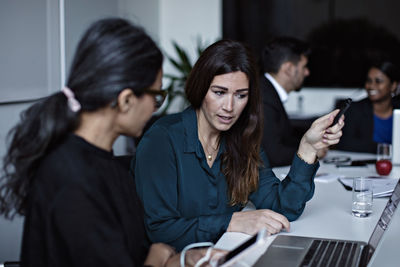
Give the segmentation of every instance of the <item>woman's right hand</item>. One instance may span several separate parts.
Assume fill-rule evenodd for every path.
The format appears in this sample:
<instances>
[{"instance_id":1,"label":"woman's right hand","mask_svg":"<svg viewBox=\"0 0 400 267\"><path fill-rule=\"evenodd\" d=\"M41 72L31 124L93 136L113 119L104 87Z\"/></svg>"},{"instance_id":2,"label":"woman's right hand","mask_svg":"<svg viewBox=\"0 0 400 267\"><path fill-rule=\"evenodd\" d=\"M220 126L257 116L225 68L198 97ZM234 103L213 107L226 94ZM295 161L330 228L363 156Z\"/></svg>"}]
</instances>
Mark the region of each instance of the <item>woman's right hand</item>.
<instances>
[{"instance_id":1,"label":"woman's right hand","mask_svg":"<svg viewBox=\"0 0 400 267\"><path fill-rule=\"evenodd\" d=\"M342 134L341 130L344 126L344 115L340 118L338 123L334 125L330 125L333 123L335 116L339 113L339 109L337 109L326 115L321 117L314 121L309 129L303 136L300 142L298 153L299 157L308 163L312 164L316 161L318 152L330 146L338 143Z\"/></svg>"},{"instance_id":2,"label":"woman's right hand","mask_svg":"<svg viewBox=\"0 0 400 267\"><path fill-rule=\"evenodd\" d=\"M227 230L229 232L240 232L245 233L251 235L255 234L263 228L267 229L269 235L279 233L283 229L289 232L290 228L290 224L286 217L278 213L268 209L260 209L262 210L247 211L237 212L233 213L232 217Z\"/></svg>"}]
</instances>

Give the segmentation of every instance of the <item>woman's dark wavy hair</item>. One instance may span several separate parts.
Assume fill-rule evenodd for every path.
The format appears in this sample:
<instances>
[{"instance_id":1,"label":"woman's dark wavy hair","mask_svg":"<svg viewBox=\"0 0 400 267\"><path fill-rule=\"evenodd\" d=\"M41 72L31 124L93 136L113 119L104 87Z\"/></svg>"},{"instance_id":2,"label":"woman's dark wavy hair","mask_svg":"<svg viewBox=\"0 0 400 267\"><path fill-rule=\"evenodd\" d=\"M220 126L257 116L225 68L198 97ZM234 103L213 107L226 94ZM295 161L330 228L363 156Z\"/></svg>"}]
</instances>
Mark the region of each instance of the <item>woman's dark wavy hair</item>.
<instances>
[{"instance_id":1,"label":"woman's dark wavy hair","mask_svg":"<svg viewBox=\"0 0 400 267\"><path fill-rule=\"evenodd\" d=\"M227 131L220 133L225 140L226 150L222 157L222 171L226 178L231 205L243 205L247 203L249 194L257 189L259 177L259 168L262 164L260 156L260 146L262 134L262 114L260 90L258 86L258 77L257 70L254 59L249 48L240 42L229 40L220 40L210 46L203 52L194 66L187 80L185 87L186 96L192 107L198 110L201 106L207 92L215 76L240 71L245 73L249 81L249 95L248 102L242 113L236 123Z\"/></svg>"},{"instance_id":2,"label":"woman's dark wavy hair","mask_svg":"<svg viewBox=\"0 0 400 267\"><path fill-rule=\"evenodd\" d=\"M43 156L64 138L69 133L75 130L79 125L79 112L94 111L109 105L115 100L123 89L130 88L138 98L143 94L143 89L147 88L153 84L162 65L163 57L161 52L152 39L139 27L133 25L124 19L116 18L106 18L98 21L91 25L79 42L71 67L67 85L74 93L76 98L81 104L81 110L77 113L72 112L68 106L66 96L61 92L56 93L33 105L20 114L20 122L9 132L8 137L9 144L7 153L3 160L3 172L0 182L0 213L4 214L6 218L11 218L17 213L23 215L26 207L26 199L38 165Z\"/></svg>"}]
</instances>

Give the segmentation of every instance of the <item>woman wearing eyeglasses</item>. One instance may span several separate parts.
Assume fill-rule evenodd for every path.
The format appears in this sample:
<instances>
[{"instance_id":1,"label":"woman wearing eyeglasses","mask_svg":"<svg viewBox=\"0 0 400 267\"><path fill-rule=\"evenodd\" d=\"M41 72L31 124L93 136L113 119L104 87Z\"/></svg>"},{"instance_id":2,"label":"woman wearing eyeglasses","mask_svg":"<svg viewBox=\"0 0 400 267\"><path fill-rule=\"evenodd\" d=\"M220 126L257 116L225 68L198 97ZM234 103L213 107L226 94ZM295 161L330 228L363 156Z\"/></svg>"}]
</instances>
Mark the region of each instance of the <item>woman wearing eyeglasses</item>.
<instances>
[{"instance_id":1,"label":"woman wearing eyeglasses","mask_svg":"<svg viewBox=\"0 0 400 267\"><path fill-rule=\"evenodd\" d=\"M164 117L156 122L144 135L137 148L135 171L137 191L144 205L146 229L152 242L162 242L170 244L179 250L191 243L203 241L216 241L226 230L253 234L265 226L271 234L289 229L289 222L299 217L314 191L313 179L318 167L316 155L317 150L338 142L343 124L343 117L337 125L330 127L337 110L315 121L302 139L288 176L282 182L273 174L265 155L260 149L262 130L262 113L261 100L254 61L248 49L239 42L224 40L215 43L205 50L196 63L186 82L185 91L191 106L182 112ZM258 209L254 211L239 212L249 201Z\"/></svg>"},{"instance_id":2,"label":"woman wearing eyeglasses","mask_svg":"<svg viewBox=\"0 0 400 267\"><path fill-rule=\"evenodd\" d=\"M42 267L73 266L178 266L179 254L173 257L175 250L166 244L153 244L150 248L143 224L143 209L136 194L134 180L128 175L128 169L116 160L112 152L113 143L119 135L139 136L145 124L162 101L164 93L160 92L162 72L162 54L156 45L143 30L121 19L104 19L93 24L86 32L79 44L74 58L67 83L67 87L28 108L22 115L21 120L10 133L11 141L4 162L4 172L0 184L0 212L11 218L15 212L25 216L21 257L21 266L38 266ZM187 257L189 261L203 256L194 252ZM157 104L155 96L159 98Z\"/></svg>"},{"instance_id":3,"label":"woman wearing eyeglasses","mask_svg":"<svg viewBox=\"0 0 400 267\"><path fill-rule=\"evenodd\" d=\"M337 145L337 149L350 151L361 152L376 153L378 143L392 143L393 109L400 108L400 102L391 97L395 94L400 82L400 71L392 62L385 60L377 60L371 64L367 74L367 78L365 82L365 87L368 97L357 102L353 103L346 114L347 125L343 130L343 136L340 143Z\"/></svg>"}]
</instances>

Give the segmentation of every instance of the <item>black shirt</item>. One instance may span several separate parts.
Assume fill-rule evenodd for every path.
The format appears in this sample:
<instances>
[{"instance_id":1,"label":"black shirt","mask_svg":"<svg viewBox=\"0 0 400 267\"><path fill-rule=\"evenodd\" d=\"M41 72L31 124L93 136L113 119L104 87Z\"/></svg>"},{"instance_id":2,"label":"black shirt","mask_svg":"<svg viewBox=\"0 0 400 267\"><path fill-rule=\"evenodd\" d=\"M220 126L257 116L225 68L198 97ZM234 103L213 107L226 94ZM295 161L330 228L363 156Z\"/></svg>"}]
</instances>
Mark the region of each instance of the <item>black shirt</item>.
<instances>
[{"instance_id":1,"label":"black shirt","mask_svg":"<svg viewBox=\"0 0 400 267\"><path fill-rule=\"evenodd\" d=\"M128 173L128 169L123 167L114 157L112 153L101 149L90 144L80 137L70 134L65 140L41 160L34 178L29 194L24 227L21 261L23 266L55 267L60 266L141 266L147 253L147 242L143 222L143 209L137 197L134 180Z\"/></svg>"}]
</instances>

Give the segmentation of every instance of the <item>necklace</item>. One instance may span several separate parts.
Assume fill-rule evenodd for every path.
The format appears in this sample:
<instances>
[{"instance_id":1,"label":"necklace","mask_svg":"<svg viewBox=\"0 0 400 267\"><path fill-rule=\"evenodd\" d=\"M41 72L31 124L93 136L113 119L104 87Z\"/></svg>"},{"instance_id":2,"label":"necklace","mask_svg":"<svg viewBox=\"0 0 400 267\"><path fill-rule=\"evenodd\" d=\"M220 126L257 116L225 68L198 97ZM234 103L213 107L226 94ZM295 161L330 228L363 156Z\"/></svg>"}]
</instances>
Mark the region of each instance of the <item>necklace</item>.
<instances>
[{"instance_id":1,"label":"necklace","mask_svg":"<svg viewBox=\"0 0 400 267\"><path fill-rule=\"evenodd\" d=\"M210 145L212 150L212 153L209 153L208 149L208 145L204 140L201 135L199 130L198 130L198 134L201 145L202 144L204 152L206 155L207 160L211 162L209 163L210 165L212 161L215 153L218 152L219 146L219 136L217 140L217 144L216 148L215 148ZM196 111L197 122L198 124L198 129L200 128L200 124L199 111Z\"/></svg>"},{"instance_id":2,"label":"necklace","mask_svg":"<svg viewBox=\"0 0 400 267\"><path fill-rule=\"evenodd\" d=\"M212 153L209 153L207 144L206 143L203 139L199 133L199 138L202 144L203 144L204 152L207 154L206 157L208 161L212 161L213 157L215 153L218 149L219 146L217 144L217 147L215 148L211 146L212 150L213 150Z\"/></svg>"}]
</instances>

